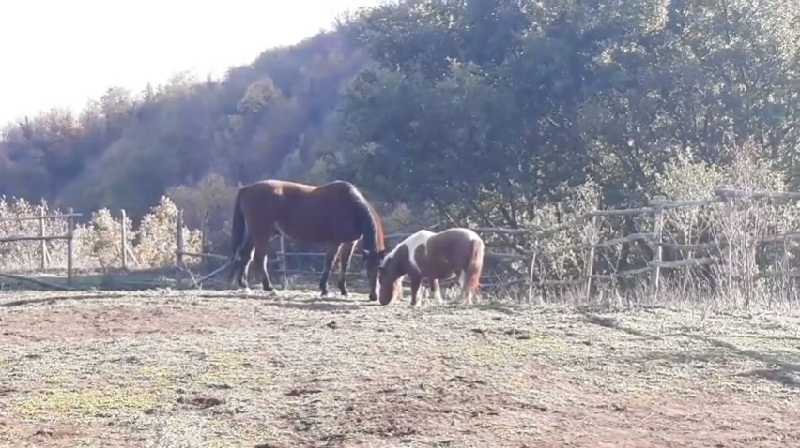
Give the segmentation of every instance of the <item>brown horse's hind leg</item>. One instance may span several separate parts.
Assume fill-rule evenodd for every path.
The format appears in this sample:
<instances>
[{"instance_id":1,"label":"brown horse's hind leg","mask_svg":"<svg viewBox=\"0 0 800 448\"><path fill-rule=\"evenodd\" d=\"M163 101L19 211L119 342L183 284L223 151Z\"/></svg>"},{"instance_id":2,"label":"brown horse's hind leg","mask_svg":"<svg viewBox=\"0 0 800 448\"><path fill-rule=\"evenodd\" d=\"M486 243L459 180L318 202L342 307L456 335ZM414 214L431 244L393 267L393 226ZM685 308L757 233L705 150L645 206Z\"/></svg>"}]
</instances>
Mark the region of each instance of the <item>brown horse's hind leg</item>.
<instances>
[{"instance_id":1,"label":"brown horse's hind leg","mask_svg":"<svg viewBox=\"0 0 800 448\"><path fill-rule=\"evenodd\" d=\"M346 286L346 275L349 264L354 251L355 245L354 243L347 243L342 245L339 251L340 265L340 278L337 285L340 290L341 294L346 297L348 296L348 292Z\"/></svg>"},{"instance_id":2,"label":"brown horse's hind leg","mask_svg":"<svg viewBox=\"0 0 800 448\"><path fill-rule=\"evenodd\" d=\"M336 244L334 245L329 245L327 248L325 263L321 279L320 278L319 286L321 293L322 298L328 295L328 282L332 268L336 260L341 244Z\"/></svg>"},{"instance_id":3,"label":"brown horse's hind leg","mask_svg":"<svg viewBox=\"0 0 800 448\"><path fill-rule=\"evenodd\" d=\"M239 287L246 289L249 289L248 280L249 267L253 260L253 248L251 248L249 252L242 253L241 257L238 262L237 266L237 270L236 274Z\"/></svg>"},{"instance_id":4,"label":"brown horse's hind leg","mask_svg":"<svg viewBox=\"0 0 800 448\"><path fill-rule=\"evenodd\" d=\"M253 259L253 254L254 248L252 242L248 240L238 251L236 258L234 260L234 266L236 279L240 288L248 289L248 278L249 266Z\"/></svg>"},{"instance_id":5,"label":"brown horse's hind leg","mask_svg":"<svg viewBox=\"0 0 800 448\"><path fill-rule=\"evenodd\" d=\"M411 297L410 306L415 307L421 305L421 301L418 301L419 299L418 293L422 282L422 276L414 273L408 275L410 281L411 291Z\"/></svg>"},{"instance_id":6,"label":"brown horse's hind leg","mask_svg":"<svg viewBox=\"0 0 800 448\"><path fill-rule=\"evenodd\" d=\"M269 238L261 238L255 244L255 260L262 273L262 286L265 291L273 291L268 270L268 252Z\"/></svg>"}]
</instances>

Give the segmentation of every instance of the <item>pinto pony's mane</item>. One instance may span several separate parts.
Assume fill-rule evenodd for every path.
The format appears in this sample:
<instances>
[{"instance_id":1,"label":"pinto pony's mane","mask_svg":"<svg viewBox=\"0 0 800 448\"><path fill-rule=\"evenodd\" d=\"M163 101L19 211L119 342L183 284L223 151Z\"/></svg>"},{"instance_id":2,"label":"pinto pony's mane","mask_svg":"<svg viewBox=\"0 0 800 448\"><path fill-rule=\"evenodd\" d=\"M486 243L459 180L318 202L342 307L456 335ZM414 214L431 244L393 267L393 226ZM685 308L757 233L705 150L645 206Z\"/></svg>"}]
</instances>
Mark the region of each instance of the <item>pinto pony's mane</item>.
<instances>
[{"instance_id":1,"label":"pinto pony's mane","mask_svg":"<svg viewBox=\"0 0 800 448\"><path fill-rule=\"evenodd\" d=\"M396 254L398 249L401 247L406 245L406 242L408 238L407 239L399 243L394 246L391 250L391 251L386 254L381 261L380 266L380 268L384 268L393 258Z\"/></svg>"},{"instance_id":2,"label":"pinto pony's mane","mask_svg":"<svg viewBox=\"0 0 800 448\"><path fill-rule=\"evenodd\" d=\"M408 251L408 257L409 261L415 269L419 269L414 258L414 251L420 246L425 244L429 238L436 233L424 229L411 234L399 243L385 256L381 262L380 267L385 267L387 263L393 259L397 252L402 247L406 247Z\"/></svg>"}]
</instances>

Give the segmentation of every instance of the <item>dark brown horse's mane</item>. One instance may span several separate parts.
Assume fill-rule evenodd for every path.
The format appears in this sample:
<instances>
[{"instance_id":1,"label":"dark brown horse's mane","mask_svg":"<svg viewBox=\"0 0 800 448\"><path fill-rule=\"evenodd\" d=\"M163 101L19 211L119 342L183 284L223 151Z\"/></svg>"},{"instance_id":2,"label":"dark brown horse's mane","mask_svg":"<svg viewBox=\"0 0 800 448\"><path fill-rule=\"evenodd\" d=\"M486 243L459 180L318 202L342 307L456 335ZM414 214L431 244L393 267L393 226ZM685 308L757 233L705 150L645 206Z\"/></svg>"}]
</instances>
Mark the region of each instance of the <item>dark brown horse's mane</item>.
<instances>
[{"instance_id":1,"label":"dark brown horse's mane","mask_svg":"<svg viewBox=\"0 0 800 448\"><path fill-rule=\"evenodd\" d=\"M369 204L357 188L350 184L350 192L354 202L353 204L358 221L358 225L362 232L362 244L363 250L373 253L383 249L383 235L379 235L379 228L374 216L374 212Z\"/></svg>"}]
</instances>

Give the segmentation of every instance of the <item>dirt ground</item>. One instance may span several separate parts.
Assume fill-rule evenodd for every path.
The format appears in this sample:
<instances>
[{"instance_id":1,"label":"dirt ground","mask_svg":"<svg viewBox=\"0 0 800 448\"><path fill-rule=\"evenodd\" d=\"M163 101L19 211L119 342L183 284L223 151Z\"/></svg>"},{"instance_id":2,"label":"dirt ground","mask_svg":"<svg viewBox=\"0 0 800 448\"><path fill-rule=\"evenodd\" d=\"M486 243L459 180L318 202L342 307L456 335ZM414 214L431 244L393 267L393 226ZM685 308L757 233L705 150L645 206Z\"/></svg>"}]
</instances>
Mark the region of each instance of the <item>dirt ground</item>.
<instances>
[{"instance_id":1,"label":"dirt ground","mask_svg":"<svg viewBox=\"0 0 800 448\"><path fill-rule=\"evenodd\" d=\"M164 292L152 293L0 294L0 446L15 447L446 447L800 447L800 346L798 318L776 313L729 315L663 309L599 315L560 307L448 306L407 307L408 298L384 308L367 302L365 297L318 299L315 292L283 292L276 297L259 294Z\"/></svg>"}]
</instances>

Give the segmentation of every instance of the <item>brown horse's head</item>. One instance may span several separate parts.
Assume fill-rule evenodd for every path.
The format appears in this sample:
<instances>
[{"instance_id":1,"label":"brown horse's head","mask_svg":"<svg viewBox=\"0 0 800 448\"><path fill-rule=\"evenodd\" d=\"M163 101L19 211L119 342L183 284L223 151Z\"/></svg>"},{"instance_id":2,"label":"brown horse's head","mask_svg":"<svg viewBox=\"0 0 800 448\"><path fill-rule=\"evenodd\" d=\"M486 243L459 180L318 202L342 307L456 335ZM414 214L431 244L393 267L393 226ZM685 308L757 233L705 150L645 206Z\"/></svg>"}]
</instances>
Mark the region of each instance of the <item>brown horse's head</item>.
<instances>
[{"instance_id":1,"label":"brown horse's head","mask_svg":"<svg viewBox=\"0 0 800 448\"><path fill-rule=\"evenodd\" d=\"M378 278L379 267L386 254L386 250L376 250L374 251L364 250L363 253L367 275L369 283L369 299L373 301L377 300Z\"/></svg>"}]
</instances>

